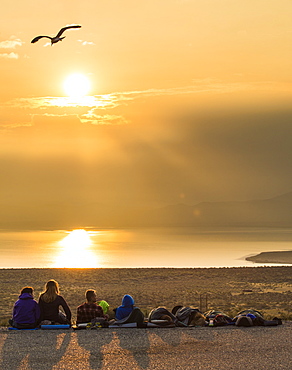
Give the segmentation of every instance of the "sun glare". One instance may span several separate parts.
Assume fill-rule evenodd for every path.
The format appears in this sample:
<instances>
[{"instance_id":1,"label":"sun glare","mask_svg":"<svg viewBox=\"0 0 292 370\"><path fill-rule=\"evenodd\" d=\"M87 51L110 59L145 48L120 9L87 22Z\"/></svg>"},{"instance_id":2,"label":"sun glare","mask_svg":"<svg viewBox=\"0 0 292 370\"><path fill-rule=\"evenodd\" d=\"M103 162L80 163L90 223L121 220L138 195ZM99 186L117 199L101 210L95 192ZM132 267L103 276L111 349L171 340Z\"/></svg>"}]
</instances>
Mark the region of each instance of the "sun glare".
<instances>
[{"instance_id":1,"label":"sun glare","mask_svg":"<svg viewBox=\"0 0 292 370\"><path fill-rule=\"evenodd\" d=\"M90 82L88 78L84 75L75 73L77 74L72 74L68 76L64 82L64 85L63 85L65 93L70 97L82 97L86 96L89 92L90 88Z\"/></svg>"},{"instance_id":2,"label":"sun glare","mask_svg":"<svg viewBox=\"0 0 292 370\"><path fill-rule=\"evenodd\" d=\"M59 246L62 248L59 255L57 257L55 262L54 267L67 268L93 268L98 267L97 256L92 252L91 248L92 242L89 234L86 230L78 229L71 232L63 239L59 242Z\"/></svg>"}]
</instances>

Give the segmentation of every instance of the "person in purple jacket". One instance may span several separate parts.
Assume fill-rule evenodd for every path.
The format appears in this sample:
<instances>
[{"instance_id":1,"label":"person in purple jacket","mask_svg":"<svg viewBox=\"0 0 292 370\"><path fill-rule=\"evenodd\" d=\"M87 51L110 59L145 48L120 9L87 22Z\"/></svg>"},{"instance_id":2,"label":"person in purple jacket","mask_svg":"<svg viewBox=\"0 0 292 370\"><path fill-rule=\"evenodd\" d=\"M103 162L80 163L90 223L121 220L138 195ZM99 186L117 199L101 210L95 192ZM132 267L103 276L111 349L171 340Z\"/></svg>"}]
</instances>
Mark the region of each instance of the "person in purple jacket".
<instances>
[{"instance_id":1,"label":"person in purple jacket","mask_svg":"<svg viewBox=\"0 0 292 370\"><path fill-rule=\"evenodd\" d=\"M19 298L15 303L13 309L13 314L12 319L8 322L14 327L20 329L30 329L34 328L38 325L40 317L40 309L38 303L34 300L33 293L33 287L24 287L21 291Z\"/></svg>"}]
</instances>

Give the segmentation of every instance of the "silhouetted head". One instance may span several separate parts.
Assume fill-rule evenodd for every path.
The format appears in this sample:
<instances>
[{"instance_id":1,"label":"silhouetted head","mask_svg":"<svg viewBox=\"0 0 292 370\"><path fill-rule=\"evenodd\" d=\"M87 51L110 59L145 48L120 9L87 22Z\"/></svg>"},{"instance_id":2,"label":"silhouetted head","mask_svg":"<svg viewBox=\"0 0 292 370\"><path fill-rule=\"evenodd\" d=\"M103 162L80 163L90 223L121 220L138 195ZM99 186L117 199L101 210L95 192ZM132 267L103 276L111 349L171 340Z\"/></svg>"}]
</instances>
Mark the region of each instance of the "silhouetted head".
<instances>
[{"instance_id":1,"label":"silhouetted head","mask_svg":"<svg viewBox=\"0 0 292 370\"><path fill-rule=\"evenodd\" d=\"M96 291L92 289L90 289L86 291L85 296L88 303L92 303L96 302L97 298Z\"/></svg>"},{"instance_id":2,"label":"silhouetted head","mask_svg":"<svg viewBox=\"0 0 292 370\"><path fill-rule=\"evenodd\" d=\"M33 295L33 288L31 287L24 287L23 289L22 287L21 294L27 293Z\"/></svg>"},{"instance_id":3,"label":"silhouetted head","mask_svg":"<svg viewBox=\"0 0 292 370\"><path fill-rule=\"evenodd\" d=\"M122 306L133 306L134 304L134 300L131 295L126 294L126 296L125 294L122 300Z\"/></svg>"}]
</instances>

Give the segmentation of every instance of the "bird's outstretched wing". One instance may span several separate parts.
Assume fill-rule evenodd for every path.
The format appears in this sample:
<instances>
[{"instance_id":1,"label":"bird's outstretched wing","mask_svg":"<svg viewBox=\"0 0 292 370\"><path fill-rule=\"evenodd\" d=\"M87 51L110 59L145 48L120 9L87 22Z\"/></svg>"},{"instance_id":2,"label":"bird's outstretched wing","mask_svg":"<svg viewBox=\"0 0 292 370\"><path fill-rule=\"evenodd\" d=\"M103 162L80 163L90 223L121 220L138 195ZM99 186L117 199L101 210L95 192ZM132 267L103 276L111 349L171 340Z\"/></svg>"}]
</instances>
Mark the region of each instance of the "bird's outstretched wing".
<instances>
[{"instance_id":1,"label":"bird's outstretched wing","mask_svg":"<svg viewBox=\"0 0 292 370\"><path fill-rule=\"evenodd\" d=\"M62 28L58 33L56 36L56 37L60 37L63 33L65 31L68 29L75 28L81 28L81 26L79 25L70 25L72 26L67 26Z\"/></svg>"},{"instance_id":2,"label":"bird's outstretched wing","mask_svg":"<svg viewBox=\"0 0 292 370\"><path fill-rule=\"evenodd\" d=\"M31 42L31 43L35 43L36 42L42 38L47 38L51 39L51 37L47 36L38 36L34 38Z\"/></svg>"}]
</instances>

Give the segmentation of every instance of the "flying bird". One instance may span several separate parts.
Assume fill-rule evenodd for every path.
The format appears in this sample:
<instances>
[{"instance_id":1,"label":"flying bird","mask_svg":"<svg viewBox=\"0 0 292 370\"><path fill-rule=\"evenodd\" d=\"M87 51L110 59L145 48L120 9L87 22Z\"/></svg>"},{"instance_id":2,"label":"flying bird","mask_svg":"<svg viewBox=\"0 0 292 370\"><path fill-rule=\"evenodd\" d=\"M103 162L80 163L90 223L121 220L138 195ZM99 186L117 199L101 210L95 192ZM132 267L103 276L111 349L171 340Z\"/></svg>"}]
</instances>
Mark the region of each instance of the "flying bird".
<instances>
[{"instance_id":1,"label":"flying bird","mask_svg":"<svg viewBox=\"0 0 292 370\"><path fill-rule=\"evenodd\" d=\"M31 42L31 43L35 43L42 38L49 38L51 41L51 45L60 41L65 38L65 36L61 37L61 36L67 29L76 28L81 28L81 26L79 25L71 25L69 26L68 26L61 28L57 35L53 37L47 36L38 36L34 38Z\"/></svg>"}]
</instances>

